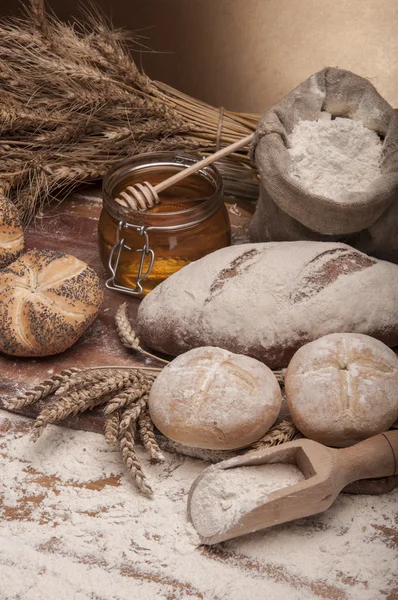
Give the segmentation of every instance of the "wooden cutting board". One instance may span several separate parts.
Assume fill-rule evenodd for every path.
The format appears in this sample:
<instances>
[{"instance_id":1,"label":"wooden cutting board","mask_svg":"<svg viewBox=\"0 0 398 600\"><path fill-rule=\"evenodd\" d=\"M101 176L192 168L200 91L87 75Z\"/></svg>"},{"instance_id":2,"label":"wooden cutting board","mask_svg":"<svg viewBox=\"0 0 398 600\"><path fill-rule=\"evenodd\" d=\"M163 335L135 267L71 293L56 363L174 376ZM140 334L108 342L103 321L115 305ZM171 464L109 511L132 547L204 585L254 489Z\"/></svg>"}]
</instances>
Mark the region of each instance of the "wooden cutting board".
<instances>
[{"instance_id":1,"label":"wooden cutting board","mask_svg":"<svg viewBox=\"0 0 398 600\"><path fill-rule=\"evenodd\" d=\"M63 354L50 357L34 359L9 357L0 354L0 408L5 409L3 401L6 397L14 396L44 380L53 374L69 367L89 368L95 366L107 366L128 365L162 367L161 363L124 348L119 340L114 323L115 312L122 302L127 302L130 319L134 325L139 303L138 299L105 288L105 297L101 311L97 319L75 345ZM101 210L101 191L99 186L94 185L76 192L60 204L50 207L37 217L26 232L26 250L35 248L60 250L69 253L86 262L95 270L105 284L107 274L99 258L97 247L97 232L98 220ZM227 204L232 226L233 243L247 243L247 227L252 215L253 207L250 203L232 201ZM72 428L95 432L102 432L104 420L101 407L66 419L61 424ZM383 493L398 485L398 477L353 483L348 491L352 493ZM48 399L14 412L33 418L36 417L46 403ZM172 449L165 444L165 449Z\"/></svg>"}]
</instances>

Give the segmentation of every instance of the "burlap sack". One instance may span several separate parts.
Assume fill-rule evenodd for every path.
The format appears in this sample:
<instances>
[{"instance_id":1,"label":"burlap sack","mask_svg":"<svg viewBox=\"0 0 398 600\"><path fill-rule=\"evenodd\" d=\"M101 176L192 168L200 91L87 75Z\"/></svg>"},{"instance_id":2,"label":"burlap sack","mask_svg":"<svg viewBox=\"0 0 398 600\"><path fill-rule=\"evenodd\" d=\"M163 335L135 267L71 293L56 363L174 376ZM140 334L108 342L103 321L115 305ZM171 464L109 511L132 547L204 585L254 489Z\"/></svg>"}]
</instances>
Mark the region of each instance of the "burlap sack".
<instances>
[{"instance_id":1,"label":"burlap sack","mask_svg":"<svg viewBox=\"0 0 398 600\"><path fill-rule=\"evenodd\" d=\"M334 68L327 68L312 76L295 89L264 115L259 124L252 147L252 156L256 163L261 177L260 196L256 211L249 229L250 238L252 242L298 240L343 241L379 258L398 263L398 113L378 93L370 82L350 72ZM318 119L322 110L337 116L361 120L365 126L376 131L383 139L382 175L375 180L366 192L347 191L346 201L330 199L310 193L289 175L291 162L287 147L287 138L298 121Z\"/></svg>"}]
</instances>

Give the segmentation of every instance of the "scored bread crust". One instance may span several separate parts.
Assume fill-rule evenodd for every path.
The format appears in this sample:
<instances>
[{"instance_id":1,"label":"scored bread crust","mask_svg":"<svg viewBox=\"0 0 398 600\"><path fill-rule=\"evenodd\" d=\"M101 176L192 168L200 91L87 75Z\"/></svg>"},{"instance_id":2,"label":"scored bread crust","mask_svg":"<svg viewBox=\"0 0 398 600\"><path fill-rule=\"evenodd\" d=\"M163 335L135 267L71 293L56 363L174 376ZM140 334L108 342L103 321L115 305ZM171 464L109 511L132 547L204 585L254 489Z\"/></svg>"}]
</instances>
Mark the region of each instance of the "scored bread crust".
<instances>
[{"instance_id":1,"label":"scored bread crust","mask_svg":"<svg viewBox=\"0 0 398 600\"><path fill-rule=\"evenodd\" d=\"M216 347L204 347L194 349L180 356L167 365L158 376L151 389L148 403L151 417L156 427L167 437L184 445L202 448L224 450L245 447L262 437L274 423L280 411L282 396L276 377L268 367L256 360L246 356L238 355Z\"/></svg>"},{"instance_id":2,"label":"scored bread crust","mask_svg":"<svg viewBox=\"0 0 398 600\"><path fill-rule=\"evenodd\" d=\"M24 250L25 245L23 228L20 222L18 210L13 203L0 194L0 269L8 265L16 259Z\"/></svg>"},{"instance_id":3,"label":"scored bread crust","mask_svg":"<svg viewBox=\"0 0 398 600\"><path fill-rule=\"evenodd\" d=\"M146 345L158 351L174 356L198 346L219 346L236 353L252 356L274 369L287 367L292 355L304 344L332 332L355 332L372 335L391 347L398 344L398 266L366 255L343 243L297 241L237 245L221 249L184 267L164 281L145 297L138 308L136 326L137 335Z\"/></svg>"},{"instance_id":4,"label":"scored bread crust","mask_svg":"<svg viewBox=\"0 0 398 600\"><path fill-rule=\"evenodd\" d=\"M46 356L62 352L74 344L96 317L103 299L103 293L98 276L87 264L72 256L59 251L34 250L25 254L0 273L0 351L15 356Z\"/></svg>"},{"instance_id":5,"label":"scored bread crust","mask_svg":"<svg viewBox=\"0 0 398 600\"><path fill-rule=\"evenodd\" d=\"M294 356L287 369L285 379L285 389L288 405L293 421L300 431L309 438L327 445L341 447L348 446L389 429L398 416L398 358L392 350L378 340L366 335L349 333L327 335L302 347Z\"/></svg>"}]
</instances>

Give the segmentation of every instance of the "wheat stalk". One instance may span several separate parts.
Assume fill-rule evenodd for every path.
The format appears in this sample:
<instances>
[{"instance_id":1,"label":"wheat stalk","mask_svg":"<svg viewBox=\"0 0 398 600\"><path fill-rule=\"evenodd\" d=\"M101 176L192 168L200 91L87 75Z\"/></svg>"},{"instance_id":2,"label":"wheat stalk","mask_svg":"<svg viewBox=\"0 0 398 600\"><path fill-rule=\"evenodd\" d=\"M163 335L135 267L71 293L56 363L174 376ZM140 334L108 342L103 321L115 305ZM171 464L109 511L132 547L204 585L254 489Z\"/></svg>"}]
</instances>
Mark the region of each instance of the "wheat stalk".
<instances>
[{"instance_id":1,"label":"wheat stalk","mask_svg":"<svg viewBox=\"0 0 398 600\"><path fill-rule=\"evenodd\" d=\"M106 417L104 425L104 435L106 443L111 447L116 447L118 442L119 435L120 419L120 411L116 411Z\"/></svg>"},{"instance_id":2,"label":"wheat stalk","mask_svg":"<svg viewBox=\"0 0 398 600\"><path fill-rule=\"evenodd\" d=\"M45 5L44 0L30 0L30 6L32 19L34 23L37 28L42 34L45 39L48 35L48 25L46 16Z\"/></svg>"},{"instance_id":3,"label":"wheat stalk","mask_svg":"<svg viewBox=\"0 0 398 600\"><path fill-rule=\"evenodd\" d=\"M273 427L259 440L252 444L251 449L258 449L270 447L285 443L291 441L299 433L297 429L292 421L281 421L279 424Z\"/></svg>"},{"instance_id":4,"label":"wheat stalk","mask_svg":"<svg viewBox=\"0 0 398 600\"><path fill-rule=\"evenodd\" d=\"M82 389L94 383L101 381L106 380L112 372L111 370L104 370L98 371L80 371L76 373L72 376L56 391L55 396L61 396L65 395L68 391L72 390L77 391Z\"/></svg>"},{"instance_id":5,"label":"wheat stalk","mask_svg":"<svg viewBox=\"0 0 398 600\"><path fill-rule=\"evenodd\" d=\"M274 370L273 372L280 386L284 387L285 373L285 369L281 370Z\"/></svg>"},{"instance_id":6,"label":"wheat stalk","mask_svg":"<svg viewBox=\"0 0 398 600\"><path fill-rule=\"evenodd\" d=\"M104 410L104 415L109 415L118 410L130 407L133 403L140 399L149 392L153 381L149 380L141 379L138 385L133 386L126 389L121 393L116 396L113 396L107 405Z\"/></svg>"},{"instance_id":7,"label":"wheat stalk","mask_svg":"<svg viewBox=\"0 0 398 600\"><path fill-rule=\"evenodd\" d=\"M31 434L32 441L36 441L42 434L48 424L60 422L69 416L77 414L93 408L98 405L104 403L103 394L99 397L94 397L83 390L70 397L62 397L42 410L36 419Z\"/></svg>"},{"instance_id":8,"label":"wheat stalk","mask_svg":"<svg viewBox=\"0 0 398 600\"><path fill-rule=\"evenodd\" d=\"M135 425L141 413L145 408L147 404L147 395L145 395L138 399L134 405L123 410L121 414L120 425L119 429L121 433Z\"/></svg>"},{"instance_id":9,"label":"wheat stalk","mask_svg":"<svg viewBox=\"0 0 398 600\"><path fill-rule=\"evenodd\" d=\"M88 398L100 398L106 395L117 393L129 386L131 381L131 375L129 372L116 370L111 373L109 371L105 371L105 378L99 380L91 381L87 386L87 380L85 381L86 385L82 389L78 390L73 389L68 391L68 394L63 398L70 398L71 400L78 399L84 396Z\"/></svg>"},{"instance_id":10,"label":"wheat stalk","mask_svg":"<svg viewBox=\"0 0 398 600\"><path fill-rule=\"evenodd\" d=\"M118 334L121 341L124 346L128 348L135 349L140 349L140 342L138 337L135 333L129 321L127 311L127 303L123 303L117 310L115 318L116 325Z\"/></svg>"},{"instance_id":11,"label":"wheat stalk","mask_svg":"<svg viewBox=\"0 0 398 600\"><path fill-rule=\"evenodd\" d=\"M58 389L55 395L58 396L64 396L66 392L73 391L75 392L83 389L92 388L97 385L106 382L115 377L122 377L124 380L127 386L136 381L153 377L152 375L140 374L137 368L131 368L125 369L114 367L96 368L80 371L75 374Z\"/></svg>"},{"instance_id":12,"label":"wheat stalk","mask_svg":"<svg viewBox=\"0 0 398 600\"><path fill-rule=\"evenodd\" d=\"M14 410L18 410L29 405L33 404L55 392L73 378L80 370L76 368L72 368L61 371L59 374L56 374L33 387L33 388L22 394L16 397L5 400L4 404L7 409Z\"/></svg>"},{"instance_id":13,"label":"wheat stalk","mask_svg":"<svg viewBox=\"0 0 398 600\"><path fill-rule=\"evenodd\" d=\"M150 416L147 406L141 412L138 418L138 427L140 435L141 440L151 459L155 462L164 462L165 458L159 447L159 446L156 440L153 423Z\"/></svg>"},{"instance_id":14,"label":"wheat stalk","mask_svg":"<svg viewBox=\"0 0 398 600\"><path fill-rule=\"evenodd\" d=\"M145 475L142 470L140 462L136 453L134 435L130 429L125 429L120 435L120 446L122 458L133 480L136 484L139 490L144 494L148 496L153 496L153 491L148 483Z\"/></svg>"},{"instance_id":15,"label":"wheat stalk","mask_svg":"<svg viewBox=\"0 0 398 600\"><path fill-rule=\"evenodd\" d=\"M86 410L91 409L100 404L104 404L107 399L130 385L130 378L131 376L129 372L115 370L112 374L108 374L107 378L93 384L90 382L88 386L77 390L69 390L66 395L58 398L40 412L35 422L31 438L35 441L41 436L45 428L49 423L53 423L61 421L71 415L75 415Z\"/></svg>"},{"instance_id":16,"label":"wheat stalk","mask_svg":"<svg viewBox=\"0 0 398 600\"><path fill-rule=\"evenodd\" d=\"M61 422L65 418L91 409L99 405L105 405L105 413L104 434L106 443L114 448L119 442L123 460L139 490L148 496L153 493L147 482L135 450L134 433L138 422L139 435L152 461L160 461L165 460L155 439L153 426L147 410L148 394L159 369L121 366L103 366L81 371L72 368L63 371L44 381L17 398L8 400L7 405L12 409L18 409L41 399L56 391L59 395L39 413L31 431L31 437L34 442L41 436L48 424Z\"/></svg>"},{"instance_id":17,"label":"wheat stalk","mask_svg":"<svg viewBox=\"0 0 398 600\"><path fill-rule=\"evenodd\" d=\"M256 129L258 116L223 111L188 96L162 83L152 81L137 68L126 46L134 42L97 15L86 18L86 23L63 24L53 14L49 19L45 14L43 0L29 0L25 19L3 19L0 24L0 147L5 144L18 151L17 160L0 162L0 184L20 210L24 222L28 222L50 197L61 198L80 183L101 178L115 162L139 153L157 150L187 149L210 155L219 145L218 132L222 129L222 144L226 145L244 137ZM257 173L245 149L218 163L224 178L226 192L245 198L257 199L258 190Z\"/></svg>"},{"instance_id":18,"label":"wheat stalk","mask_svg":"<svg viewBox=\"0 0 398 600\"><path fill-rule=\"evenodd\" d=\"M115 319L118 335L123 345L128 348L133 349L143 354L159 361L168 365L169 362L145 350L141 347L139 339L132 327L129 321L127 311L127 303L123 303L118 309L116 313Z\"/></svg>"}]
</instances>

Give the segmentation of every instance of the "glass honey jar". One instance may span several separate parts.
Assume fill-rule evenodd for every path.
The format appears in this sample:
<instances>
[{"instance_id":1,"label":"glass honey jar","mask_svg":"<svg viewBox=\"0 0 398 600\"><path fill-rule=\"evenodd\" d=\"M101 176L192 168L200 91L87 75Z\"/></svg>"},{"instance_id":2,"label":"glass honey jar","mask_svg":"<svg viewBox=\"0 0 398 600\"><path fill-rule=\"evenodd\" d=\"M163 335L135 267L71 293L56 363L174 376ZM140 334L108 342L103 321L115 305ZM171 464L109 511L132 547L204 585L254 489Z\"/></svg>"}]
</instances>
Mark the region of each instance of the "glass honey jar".
<instances>
[{"instance_id":1,"label":"glass honey jar","mask_svg":"<svg viewBox=\"0 0 398 600\"><path fill-rule=\"evenodd\" d=\"M138 156L121 163L107 174L103 182L103 207L99 222L98 232L100 257L111 276L106 283L107 288L122 291L135 296L143 296L168 277L189 263L231 243L231 229L228 212L224 204L222 177L212 164L158 194L160 202L152 208L140 212L120 205L115 198L130 185L146 181L154 186L180 171L199 161L201 157L176 153L150 153Z\"/></svg>"}]
</instances>

